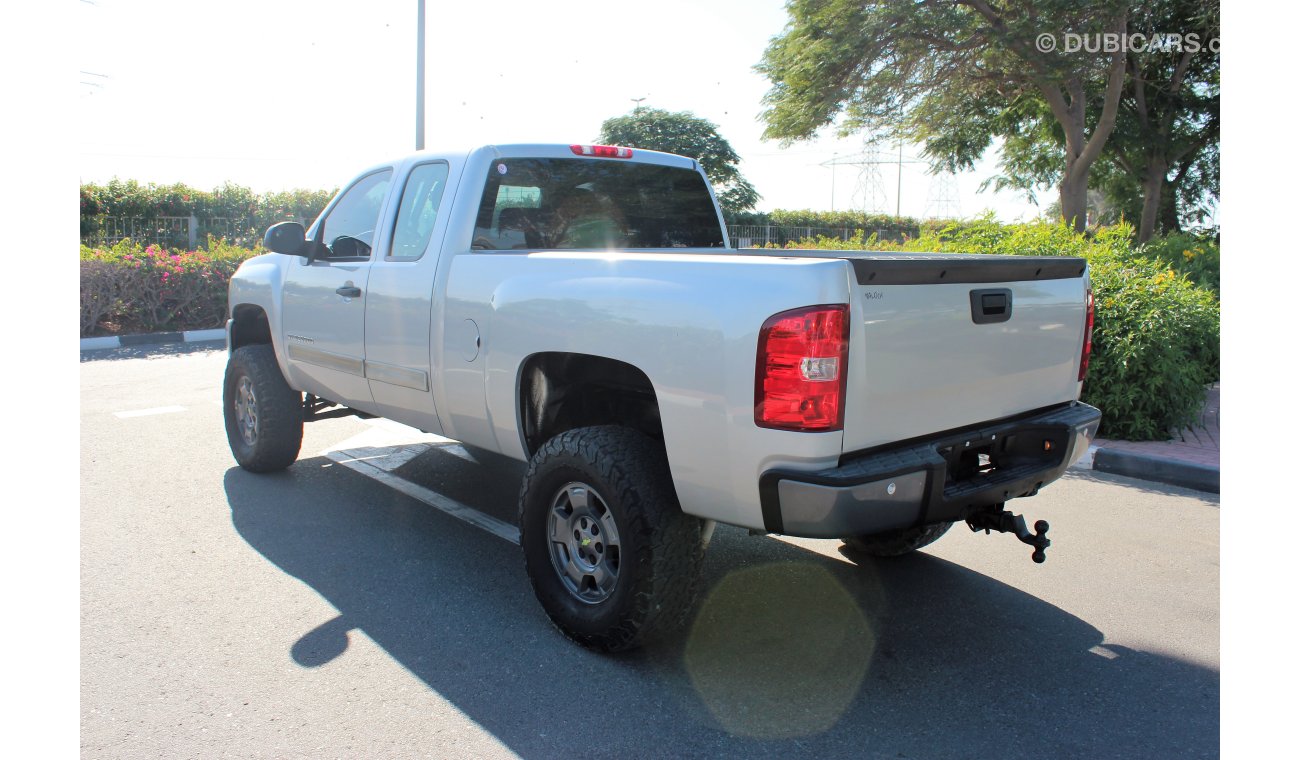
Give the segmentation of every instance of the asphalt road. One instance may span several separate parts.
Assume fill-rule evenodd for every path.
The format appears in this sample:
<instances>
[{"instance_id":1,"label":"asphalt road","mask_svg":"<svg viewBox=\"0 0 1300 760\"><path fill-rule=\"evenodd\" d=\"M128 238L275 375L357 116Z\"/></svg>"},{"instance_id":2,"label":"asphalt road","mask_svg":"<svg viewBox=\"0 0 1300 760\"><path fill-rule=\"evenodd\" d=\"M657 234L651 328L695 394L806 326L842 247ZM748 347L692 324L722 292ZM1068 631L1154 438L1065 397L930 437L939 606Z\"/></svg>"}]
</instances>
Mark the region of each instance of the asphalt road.
<instances>
[{"instance_id":1,"label":"asphalt road","mask_svg":"<svg viewBox=\"0 0 1300 760\"><path fill-rule=\"evenodd\" d=\"M299 462L281 474L257 476L237 468L226 447L219 405L224 352L183 347L86 353L81 364L81 744L84 757L587 757L780 756L923 758L1206 757L1219 755L1219 504L1214 496L1089 472L1074 473L1018 506L1030 520L1049 519L1053 544L1040 567L1012 536L974 534L961 525L924 552L887 562L845 555L837 542L759 537L720 527L706 558L706 589L690 630L672 641L625 656L597 656L570 643L552 628L531 593L517 546L339 464L325 453L388 427L347 417L308 425ZM395 470L397 475L508 519L522 468L498 457L454 446L433 448Z\"/></svg>"}]
</instances>

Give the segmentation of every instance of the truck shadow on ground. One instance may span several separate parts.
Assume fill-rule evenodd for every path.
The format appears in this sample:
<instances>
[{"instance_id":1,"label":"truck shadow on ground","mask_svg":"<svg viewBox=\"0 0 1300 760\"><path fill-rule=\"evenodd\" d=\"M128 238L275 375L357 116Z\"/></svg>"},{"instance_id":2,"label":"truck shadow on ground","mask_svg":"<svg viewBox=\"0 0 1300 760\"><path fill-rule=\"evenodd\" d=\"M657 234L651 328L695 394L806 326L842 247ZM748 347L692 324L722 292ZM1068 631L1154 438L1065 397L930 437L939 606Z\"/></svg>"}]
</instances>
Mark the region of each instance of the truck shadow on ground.
<instances>
[{"instance_id":1,"label":"truck shadow on ground","mask_svg":"<svg viewBox=\"0 0 1300 760\"><path fill-rule=\"evenodd\" d=\"M673 639L624 656L599 656L569 642L553 629L532 595L518 548L319 457L301 460L284 473L261 477L233 467L224 478L235 529L256 551L330 601L340 615L303 630L267 632L285 637L285 653L304 668L322 668L346 653L352 631L362 631L401 665L515 752L528 757L571 757L578 753L642 757L811 755L869 757L1048 757L1218 756L1218 671L1170 657L1106 644L1099 629L1049 603L979 573L924 553L888 561L855 556L830 557L721 526L708 553L702 596L689 629ZM484 480L519 478L515 470L489 462L479 473Z\"/></svg>"}]
</instances>

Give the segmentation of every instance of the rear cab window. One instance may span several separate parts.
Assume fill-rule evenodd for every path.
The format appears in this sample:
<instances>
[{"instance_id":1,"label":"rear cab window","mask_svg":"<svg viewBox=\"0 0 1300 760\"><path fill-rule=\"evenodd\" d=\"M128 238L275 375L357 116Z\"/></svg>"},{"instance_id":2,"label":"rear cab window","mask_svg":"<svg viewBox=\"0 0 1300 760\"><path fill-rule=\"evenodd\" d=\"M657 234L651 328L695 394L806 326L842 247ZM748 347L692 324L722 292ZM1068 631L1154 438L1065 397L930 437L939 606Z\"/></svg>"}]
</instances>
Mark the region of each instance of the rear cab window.
<instances>
[{"instance_id":1,"label":"rear cab window","mask_svg":"<svg viewBox=\"0 0 1300 760\"><path fill-rule=\"evenodd\" d=\"M438 213L448 176L448 163L440 161L418 165L412 169L404 187L394 222L388 259L400 261L414 261L421 258L428 246L430 238L438 217Z\"/></svg>"},{"instance_id":2,"label":"rear cab window","mask_svg":"<svg viewBox=\"0 0 1300 760\"><path fill-rule=\"evenodd\" d=\"M703 177L695 170L628 161L555 158L502 158L491 162L476 221L472 247L477 250L559 250L629 248L720 248L725 247L715 206Z\"/></svg>"}]
</instances>

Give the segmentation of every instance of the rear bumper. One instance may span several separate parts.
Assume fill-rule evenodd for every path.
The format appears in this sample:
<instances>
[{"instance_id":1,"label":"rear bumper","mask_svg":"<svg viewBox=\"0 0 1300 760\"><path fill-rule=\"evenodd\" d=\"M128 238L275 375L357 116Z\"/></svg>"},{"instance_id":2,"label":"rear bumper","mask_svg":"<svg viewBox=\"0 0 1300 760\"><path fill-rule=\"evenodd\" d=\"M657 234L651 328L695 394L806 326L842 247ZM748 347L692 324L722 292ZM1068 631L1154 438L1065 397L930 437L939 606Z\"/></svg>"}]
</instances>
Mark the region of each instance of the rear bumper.
<instances>
[{"instance_id":1,"label":"rear bumper","mask_svg":"<svg viewBox=\"0 0 1300 760\"><path fill-rule=\"evenodd\" d=\"M760 476L760 494L766 531L815 539L865 535L918 525L959 520L982 508L1036 493L1040 487L1057 479L1091 444L1102 416L1099 409L1075 402L1011 419L989 423L842 459L838 467L815 472L772 470Z\"/></svg>"}]
</instances>

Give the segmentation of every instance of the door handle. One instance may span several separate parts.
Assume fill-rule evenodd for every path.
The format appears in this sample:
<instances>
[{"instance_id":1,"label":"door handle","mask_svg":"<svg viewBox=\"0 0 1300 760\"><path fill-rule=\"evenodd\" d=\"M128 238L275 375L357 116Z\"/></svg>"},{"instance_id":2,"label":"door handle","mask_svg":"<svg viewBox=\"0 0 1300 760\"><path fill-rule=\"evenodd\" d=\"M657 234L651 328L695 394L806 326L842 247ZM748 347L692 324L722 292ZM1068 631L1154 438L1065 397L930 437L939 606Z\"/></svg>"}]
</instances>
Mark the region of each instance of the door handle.
<instances>
[{"instance_id":1,"label":"door handle","mask_svg":"<svg viewBox=\"0 0 1300 760\"><path fill-rule=\"evenodd\" d=\"M336 293L341 296L349 298L359 298L362 292L359 287L351 286L343 286L336 289Z\"/></svg>"}]
</instances>

